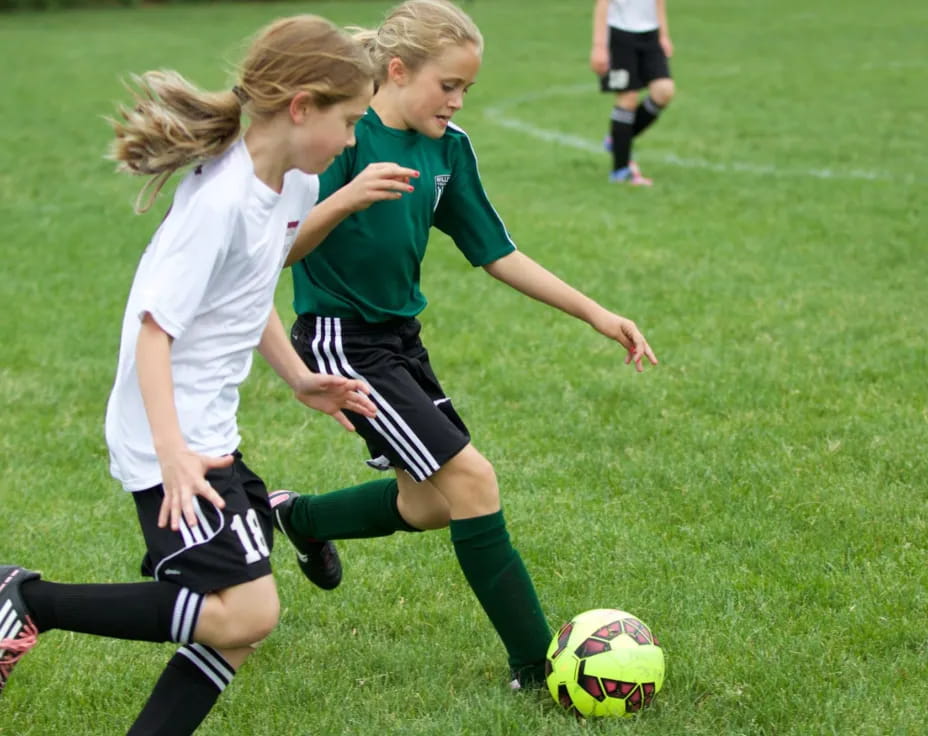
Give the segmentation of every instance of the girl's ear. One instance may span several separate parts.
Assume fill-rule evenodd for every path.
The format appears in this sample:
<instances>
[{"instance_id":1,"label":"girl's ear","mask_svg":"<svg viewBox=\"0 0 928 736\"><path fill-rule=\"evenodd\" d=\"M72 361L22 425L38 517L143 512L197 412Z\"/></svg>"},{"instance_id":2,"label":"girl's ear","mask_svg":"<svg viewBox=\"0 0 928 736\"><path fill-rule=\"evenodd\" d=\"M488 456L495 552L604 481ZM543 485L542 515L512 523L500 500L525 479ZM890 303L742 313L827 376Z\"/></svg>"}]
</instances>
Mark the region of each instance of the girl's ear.
<instances>
[{"instance_id":1,"label":"girl's ear","mask_svg":"<svg viewBox=\"0 0 928 736\"><path fill-rule=\"evenodd\" d=\"M296 94L291 100L289 107L289 113L292 121L296 124L302 124L307 119L314 107L312 96L308 92L302 91Z\"/></svg>"},{"instance_id":2,"label":"girl's ear","mask_svg":"<svg viewBox=\"0 0 928 736\"><path fill-rule=\"evenodd\" d=\"M409 71L404 62L398 57L392 57L388 63L387 70L387 80L401 86L405 85L409 78Z\"/></svg>"}]
</instances>

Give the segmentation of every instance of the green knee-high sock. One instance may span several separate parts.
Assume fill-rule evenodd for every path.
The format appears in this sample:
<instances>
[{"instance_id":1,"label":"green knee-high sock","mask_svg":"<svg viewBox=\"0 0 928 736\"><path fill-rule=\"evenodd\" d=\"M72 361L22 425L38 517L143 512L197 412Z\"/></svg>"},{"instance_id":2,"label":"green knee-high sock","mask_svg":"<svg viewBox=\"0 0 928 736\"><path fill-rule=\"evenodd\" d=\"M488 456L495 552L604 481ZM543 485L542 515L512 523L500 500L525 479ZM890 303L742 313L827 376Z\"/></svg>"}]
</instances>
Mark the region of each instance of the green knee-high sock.
<instances>
[{"instance_id":1,"label":"green knee-high sock","mask_svg":"<svg viewBox=\"0 0 928 736\"><path fill-rule=\"evenodd\" d=\"M532 581L519 554L511 544L502 511L493 514L450 522L451 537L462 571L503 642L508 654L510 667L523 678L530 681L543 678L543 663L552 634L543 613Z\"/></svg>"},{"instance_id":2,"label":"green knee-high sock","mask_svg":"<svg viewBox=\"0 0 928 736\"><path fill-rule=\"evenodd\" d=\"M396 479L382 479L318 495L303 495L295 499L289 522L297 533L313 539L326 540L375 537L389 535L397 531L419 531L402 520L397 507L398 488Z\"/></svg>"}]
</instances>

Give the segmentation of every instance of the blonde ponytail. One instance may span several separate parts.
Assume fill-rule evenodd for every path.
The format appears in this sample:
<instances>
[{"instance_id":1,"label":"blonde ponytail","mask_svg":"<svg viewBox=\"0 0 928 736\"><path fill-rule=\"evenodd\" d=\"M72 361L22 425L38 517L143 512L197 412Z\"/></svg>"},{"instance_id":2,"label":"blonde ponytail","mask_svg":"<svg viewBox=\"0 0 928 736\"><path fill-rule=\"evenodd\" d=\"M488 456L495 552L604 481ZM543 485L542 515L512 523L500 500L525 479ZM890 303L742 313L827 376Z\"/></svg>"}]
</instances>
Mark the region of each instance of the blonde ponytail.
<instances>
[{"instance_id":1,"label":"blonde ponytail","mask_svg":"<svg viewBox=\"0 0 928 736\"><path fill-rule=\"evenodd\" d=\"M152 177L139 194L135 204L135 212L143 212L149 209L166 181L177 170L189 164L221 155L240 136L242 105L234 91L206 92L195 87L175 71L150 71L140 76L132 75L134 105L118 107L119 118L108 118L116 137L110 147L108 157L118 162L117 170Z\"/></svg>"},{"instance_id":2,"label":"blonde ponytail","mask_svg":"<svg viewBox=\"0 0 928 736\"><path fill-rule=\"evenodd\" d=\"M151 177L139 194L135 204L136 213L148 210L171 175L182 167L219 156L231 146L241 134L243 113L254 119L267 119L285 109L298 92L308 92L316 106L324 108L360 94L375 76L369 53L344 31L319 16L304 15L276 20L257 33L240 68L239 80L230 90L218 92L202 91L174 71L150 71L131 78L132 105L119 106L116 117L107 118L116 135L107 157L117 162L117 170Z\"/></svg>"}]
</instances>

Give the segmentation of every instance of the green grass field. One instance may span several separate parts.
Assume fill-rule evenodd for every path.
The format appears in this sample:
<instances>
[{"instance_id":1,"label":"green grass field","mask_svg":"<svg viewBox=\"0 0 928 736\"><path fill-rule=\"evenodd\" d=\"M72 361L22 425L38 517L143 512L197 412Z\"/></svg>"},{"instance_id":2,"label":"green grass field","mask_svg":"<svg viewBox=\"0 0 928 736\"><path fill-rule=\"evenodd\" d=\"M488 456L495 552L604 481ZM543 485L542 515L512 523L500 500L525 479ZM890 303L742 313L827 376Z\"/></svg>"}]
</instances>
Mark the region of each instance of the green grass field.
<instances>
[{"instance_id":1,"label":"green grass field","mask_svg":"<svg viewBox=\"0 0 928 736\"><path fill-rule=\"evenodd\" d=\"M484 68L458 120L473 137L486 187L522 249L591 296L640 323L662 363L640 376L623 365L621 352L584 325L523 298L467 265L448 240L435 236L425 269L424 337L446 388L498 473L511 532L536 581L552 626L589 607L621 607L648 621L665 645L669 675L653 709L634 721L574 722L543 695L509 693L503 650L465 585L445 532L341 543L345 584L328 594L305 584L285 543L273 554L284 610L279 628L242 670L198 733L219 735L515 735L922 734L928 700L928 262L923 211L928 189L926 58L922 2L897 0L878 10L865 1L669 2L678 95L671 109L637 146L638 161L657 184L649 190L619 188L606 182L607 157L597 150L611 105L587 69L591 2L484 0L467 5L487 37ZM0 286L0 560L42 570L47 579L77 582L136 581L143 547L131 501L108 476L101 418L114 372L121 316L135 264L169 199L141 218L130 213L139 182L115 175L102 157L110 134L102 119L124 95L118 80L129 72L172 66L206 87L222 88L245 36L273 17L310 10L344 23L375 24L389 2L331 2L177 5L0 16L0 243L4 271ZM0 703L0 735L34 736L118 734L126 731L174 648L55 632L49 633L17 669ZM308 414L258 361L242 400L243 451L270 486L318 492L369 479L360 442L322 415ZM289 323L290 278L284 275L277 303Z\"/></svg>"}]
</instances>

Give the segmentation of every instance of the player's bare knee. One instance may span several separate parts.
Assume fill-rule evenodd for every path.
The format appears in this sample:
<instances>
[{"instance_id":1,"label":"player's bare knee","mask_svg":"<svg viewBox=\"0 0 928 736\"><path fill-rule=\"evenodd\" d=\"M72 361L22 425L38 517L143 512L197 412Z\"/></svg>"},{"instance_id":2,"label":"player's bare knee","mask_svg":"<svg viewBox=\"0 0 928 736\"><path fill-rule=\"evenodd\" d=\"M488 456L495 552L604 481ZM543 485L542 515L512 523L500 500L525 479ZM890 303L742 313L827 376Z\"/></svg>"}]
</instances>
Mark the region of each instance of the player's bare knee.
<instances>
[{"instance_id":1,"label":"player's bare knee","mask_svg":"<svg viewBox=\"0 0 928 736\"><path fill-rule=\"evenodd\" d=\"M466 455L466 460L460 467L460 472L466 477L466 481L480 494L490 492L498 497L497 479L493 465L478 451L474 450Z\"/></svg>"},{"instance_id":2,"label":"player's bare knee","mask_svg":"<svg viewBox=\"0 0 928 736\"><path fill-rule=\"evenodd\" d=\"M675 94L675 84L673 80L669 78L655 80L649 87L649 94L654 101L661 107L666 107L672 100Z\"/></svg>"},{"instance_id":3,"label":"player's bare knee","mask_svg":"<svg viewBox=\"0 0 928 736\"><path fill-rule=\"evenodd\" d=\"M447 500L451 516L455 518L482 515L495 512L499 509L499 492L495 471L491 463L469 444L457 455L445 464L433 480Z\"/></svg>"},{"instance_id":4,"label":"player's bare knee","mask_svg":"<svg viewBox=\"0 0 928 736\"><path fill-rule=\"evenodd\" d=\"M245 647L250 646L267 638L277 626L280 610L279 601L275 595L272 599L250 601L247 605L234 605L227 608L225 626L219 636L225 640L222 645L226 647Z\"/></svg>"},{"instance_id":5,"label":"player's bare knee","mask_svg":"<svg viewBox=\"0 0 928 736\"><path fill-rule=\"evenodd\" d=\"M229 588L210 595L204 603L194 636L197 641L219 648L232 648L246 647L267 637L275 628L279 619L280 605L273 579L269 576Z\"/></svg>"},{"instance_id":6,"label":"player's bare knee","mask_svg":"<svg viewBox=\"0 0 928 736\"><path fill-rule=\"evenodd\" d=\"M496 473L492 464L478 452L474 451L467 459L467 463L464 467L465 482L467 486L467 494L476 512L486 513L498 509L500 502L499 491Z\"/></svg>"}]
</instances>

